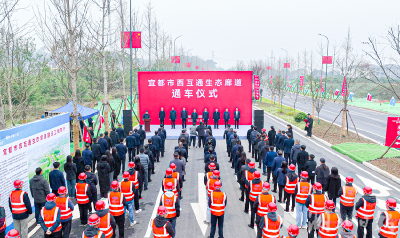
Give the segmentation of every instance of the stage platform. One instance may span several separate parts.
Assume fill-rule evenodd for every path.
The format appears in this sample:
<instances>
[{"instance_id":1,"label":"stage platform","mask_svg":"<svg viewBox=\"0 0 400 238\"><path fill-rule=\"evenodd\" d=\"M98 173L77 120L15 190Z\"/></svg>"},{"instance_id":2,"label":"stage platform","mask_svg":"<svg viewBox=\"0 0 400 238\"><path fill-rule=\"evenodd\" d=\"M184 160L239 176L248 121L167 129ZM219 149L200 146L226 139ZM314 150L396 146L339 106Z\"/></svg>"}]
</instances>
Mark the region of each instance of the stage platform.
<instances>
[{"instance_id":1,"label":"stage platform","mask_svg":"<svg viewBox=\"0 0 400 238\"><path fill-rule=\"evenodd\" d=\"M175 128L177 129L171 129L171 125L165 125L164 127L167 132L167 139L178 139L178 138L182 131L182 126L180 125L176 125ZM247 132L249 128L250 130L250 125L240 125L239 129L234 129L234 126L232 130L236 130L238 135L241 140L247 140ZM212 129L213 137L216 139L223 139L223 135L225 130L224 125L220 126L219 125L219 129ZM147 139L154 135L154 131L158 129L160 125L151 125L150 128L151 132L146 132L146 137ZM190 126L187 126L187 133L189 133L189 130Z\"/></svg>"}]
</instances>

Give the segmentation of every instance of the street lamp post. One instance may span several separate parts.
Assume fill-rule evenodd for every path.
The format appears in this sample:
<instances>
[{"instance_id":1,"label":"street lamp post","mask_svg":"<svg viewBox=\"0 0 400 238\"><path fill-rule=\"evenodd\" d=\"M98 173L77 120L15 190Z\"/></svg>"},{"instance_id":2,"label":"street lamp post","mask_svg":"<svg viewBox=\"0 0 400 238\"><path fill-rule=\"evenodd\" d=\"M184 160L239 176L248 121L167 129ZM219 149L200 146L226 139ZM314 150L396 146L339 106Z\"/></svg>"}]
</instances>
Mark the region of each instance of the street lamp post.
<instances>
[{"instance_id":1,"label":"street lamp post","mask_svg":"<svg viewBox=\"0 0 400 238\"><path fill-rule=\"evenodd\" d=\"M174 41L174 58L176 56L175 53L175 43L177 39L183 36L184 35L179 35L181 36L176 37ZM174 64L174 68L177 68L175 66Z\"/></svg>"},{"instance_id":2,"label":"street lamp post","mask_svg":"<svg viewBox=\"0 0 400 238\"><path fill-rule=\"evenodd\" d=\"M327 58L328 56L329 42L329 40L327 36L320 34L318 35L323 36L327 39ZM325 92L327 90L326 86L327 76L327 65L329 64L326 64L326 72L325 87ZM326 93L325 94L326 96Z\"/></svg>"},{"instance_id":3,"label":"street lamp post","mask_svg":"<svg viewBox=\"0 0 400 238\"><path fill-rule=\"evenodd\" d=\"M132 57L132 41L131 43L132 35L132 23L131 4L131 0L130 1L130 39L129 37L130 45L130 77L130 99L131 97L130 102L132 112L133 110L133 102L132 98L133 92L132 75L132 64L133 66Z\"/></svg>"}]
</instances>

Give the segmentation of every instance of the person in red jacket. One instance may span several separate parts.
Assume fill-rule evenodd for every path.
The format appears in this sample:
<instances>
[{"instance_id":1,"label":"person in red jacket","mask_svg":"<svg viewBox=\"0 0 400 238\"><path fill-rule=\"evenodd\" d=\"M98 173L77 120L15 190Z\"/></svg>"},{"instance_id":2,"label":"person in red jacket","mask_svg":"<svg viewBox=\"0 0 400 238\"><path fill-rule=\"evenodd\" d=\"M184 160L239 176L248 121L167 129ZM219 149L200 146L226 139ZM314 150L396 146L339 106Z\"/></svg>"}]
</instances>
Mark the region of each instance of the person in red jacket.
<instances>
[{"instance_id":1,"label":"person in red jacket","mask_svg":"<svg viewBox=\"0 0 400 238\"><path fill-rule=\"evenodd\" d=\"M367 231L366 237L368 238L372 238L372 226L377 200L376 201L376 196L372 195L372 188L367 186L363 188L364 197L360 198L359 200L356 204L355 211L356 209L357 213L356 217L358 221L357 236L361 238L365 237L364 236L364 229L368 230Z\"/></svg>"}]
</instances>

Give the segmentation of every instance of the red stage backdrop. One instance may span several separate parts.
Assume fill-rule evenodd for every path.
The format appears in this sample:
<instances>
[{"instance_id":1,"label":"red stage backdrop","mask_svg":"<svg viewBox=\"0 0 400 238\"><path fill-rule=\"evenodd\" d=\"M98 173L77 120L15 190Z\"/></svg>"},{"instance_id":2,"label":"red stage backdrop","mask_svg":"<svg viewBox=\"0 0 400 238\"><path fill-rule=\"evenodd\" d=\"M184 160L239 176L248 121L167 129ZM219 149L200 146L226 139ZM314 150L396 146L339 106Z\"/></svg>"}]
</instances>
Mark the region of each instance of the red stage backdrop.
<instances>
[{"instance_id":1,"label":"red stage backdrop","mask_svg":"<svg viewBox=\"0 0 400 238\"><path fill-rule=\"evenodd\" d=\"M190 116L195 108L199 116L199 121L202 121L202 113L206 107L209 112L209 119L208 124L213 126L213 113L217 107L221 117L219 124L224 124L223 117L223 113L227 107L230 113L230 124L234 124L233 114L237 106L241 114L240 125L252 125L252 83L253 71L187 71L161 72L153 71L151 72L138 72L139 102L140 123L143 124L142 116L147 109L151 118L151 124L154 125L160 124L158 115L162 106L166 112L165 124L170 126L171 122L169 116L172 106L176 110L177 114L176 124L181 126L181 111L184 107L188 112L189 118L187 122L189 127L192 123Z\"/></svg>"}]
</instances>

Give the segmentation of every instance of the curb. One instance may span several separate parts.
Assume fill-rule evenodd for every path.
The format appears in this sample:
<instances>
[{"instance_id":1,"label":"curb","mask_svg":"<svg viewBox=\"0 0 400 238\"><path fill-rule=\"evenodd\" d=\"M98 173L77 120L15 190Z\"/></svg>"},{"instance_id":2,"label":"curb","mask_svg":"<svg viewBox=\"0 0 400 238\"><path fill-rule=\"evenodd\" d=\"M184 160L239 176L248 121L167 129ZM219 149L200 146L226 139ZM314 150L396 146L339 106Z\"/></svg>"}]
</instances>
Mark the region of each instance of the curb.
<instances>
[{"instance_id":1,"label":"curb","mask_svg":"<svg viewBox=\"0 0 400 238\"><path fill-rule=\"evenodd\" d=\"M362 164L378 173L386 177L399 184L400 184L400 179L393 175L379 168L368 162L364 162L366 161L362 162Z\"/></svg>"}]
</instances>

